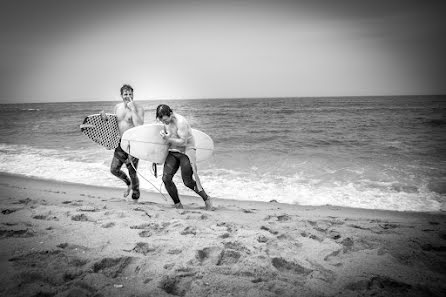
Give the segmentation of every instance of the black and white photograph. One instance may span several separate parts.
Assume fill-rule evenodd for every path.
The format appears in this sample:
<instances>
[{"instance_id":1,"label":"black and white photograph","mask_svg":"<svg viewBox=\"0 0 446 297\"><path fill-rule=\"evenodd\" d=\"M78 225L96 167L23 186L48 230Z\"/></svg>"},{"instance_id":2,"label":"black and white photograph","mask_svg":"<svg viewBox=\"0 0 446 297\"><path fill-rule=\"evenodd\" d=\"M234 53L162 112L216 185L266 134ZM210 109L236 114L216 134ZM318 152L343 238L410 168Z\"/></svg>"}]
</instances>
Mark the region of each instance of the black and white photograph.
<instances>
[{"instance_id":1,"label":"black and white photograph","mask_svg":"<svg viewBox=\"0 0 446 297\"><path fill-rule=\"evenodd\" d=\"M446 1L377 0L0 0L0 295L7 297L166 297L170 296L193 297L441 297L446 295Z\"/></svg>"}]
</instances>

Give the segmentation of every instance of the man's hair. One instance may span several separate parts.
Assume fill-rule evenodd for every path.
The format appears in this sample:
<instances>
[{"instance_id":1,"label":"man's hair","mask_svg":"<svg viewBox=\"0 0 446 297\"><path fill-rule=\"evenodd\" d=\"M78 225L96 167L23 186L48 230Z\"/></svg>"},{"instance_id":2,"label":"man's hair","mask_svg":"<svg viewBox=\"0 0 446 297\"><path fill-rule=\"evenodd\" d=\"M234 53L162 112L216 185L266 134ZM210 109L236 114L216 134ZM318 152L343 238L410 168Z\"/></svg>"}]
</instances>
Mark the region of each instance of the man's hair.
<instances>
[{"instance_id":1,"label":"man's hair","mask_svg":"<svg viewBox=\"0 0 446 297\"><path fill-rule=\"evenodd\" d=\"M159 119L163 117L164 116L170 116L172 114L172 110L169 106L164 104L161 104L157 107L156 112L156 118Z\"/></svg>"},{"instance_id":2,"label":"man's hair","mask_svg":"<svg viewBox=\"0 0 446 297\"><path fill-rule=\"evenodd\" d=\"M128 84L124 84L121 88L120 90L121 96L125 90L130 90L133 94L133 88Z\"/></svg>"}]
</instances>

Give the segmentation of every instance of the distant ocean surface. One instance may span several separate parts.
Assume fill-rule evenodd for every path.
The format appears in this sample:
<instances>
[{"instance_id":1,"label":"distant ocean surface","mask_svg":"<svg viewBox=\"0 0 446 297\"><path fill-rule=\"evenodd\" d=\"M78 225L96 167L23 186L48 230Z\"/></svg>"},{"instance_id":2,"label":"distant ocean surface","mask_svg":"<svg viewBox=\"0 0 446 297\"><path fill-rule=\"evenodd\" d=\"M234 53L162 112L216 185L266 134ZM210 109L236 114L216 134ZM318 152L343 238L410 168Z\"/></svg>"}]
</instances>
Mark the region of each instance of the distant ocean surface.
<instances>
[{"instance_id":1,"label":"distant ocean surface","mask_svg":"<svg viewBox=\"0 0 446 297\"><path fill-rule=\"evenodd\" d=\"M203 186L210 196L230 199L268 201L274 199L279 202L304 205L332 205L376 209L408 211L438 211L446 201L446 96L400 96L396 97L376 97L257 99L241 99L138 101L145 108L145 123L154 122L156 105L166 103L175 111L187 117L193 127L210 135L215 143L214 156L209 160L198 164ZM94 143L82 134L79 127L85 116L104 110L111 113L117 101L97 102L22 104L0 104L0 172L72 182L125 188L123 184L108 171L114 153ZM151 175L151 163L140 160L139 171L165 193L161 179ZM194 195L192 191L183 187L179 172L175 179L181 194ZM150 183L141 178L141 189L156 192Z\"/></svg>"}]
</instances>

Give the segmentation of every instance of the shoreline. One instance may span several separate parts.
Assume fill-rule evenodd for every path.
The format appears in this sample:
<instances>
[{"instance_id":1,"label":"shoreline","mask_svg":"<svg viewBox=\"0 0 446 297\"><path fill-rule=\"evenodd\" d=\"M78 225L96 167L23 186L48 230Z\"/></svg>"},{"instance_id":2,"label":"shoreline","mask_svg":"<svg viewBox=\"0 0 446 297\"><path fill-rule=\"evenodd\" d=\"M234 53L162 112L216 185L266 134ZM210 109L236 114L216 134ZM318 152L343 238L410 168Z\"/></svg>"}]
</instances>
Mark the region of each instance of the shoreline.
<instances>
[{"instance_id":1,"label":"shoreline","mask_svg":"<svg viewBox=\"0 0 446 297\"><path fill-rule=\"evenodd\" d=\"M102 187L31 178L0 173L0 267L2 271L0 292L2 296L181 296L406 296L443 296L446 292L446 214L439 212L405 212L362 209L331 206L306 206L267 202L214 199L215 211L205 211L202 198L180 195L185 209L175 210L171 201L165 202L159 194L144 191L138 203L122 197L123 189Z\"/></svg>"},{"instance_id":2,"label":"shoreline","mask_svg":"<svg viewBox=\"0 0 446 297\"><path fill-rule=\"evenodd\" d=\"M255 203L266 204L275 203L281 205L285 205L291 207L304 208L333 208L345 210L371 212L387 212L394 213L419 214L446 215L446 210L430 211L403 211L383 209L362 208L341 206L328 204L324 205L305 205L276 202L273 197L269 202L257 200L241 200L225 198L218 198L210 197L215 201L219 203L226 204L231 202L245 204ZM28 182L32 181L45 183L46 182L56 185L60 188L64 186L69 187L81 187L89 189L94 192L105 190L115 192L124 191L125 187L114 187L98 185L100 186L56 180L54 179L48 179L36 177L25 176L25 175L0 172L0 184L3 179L18 179L24 182ZM141 190L141 197L138 202L143 202L145 201L144 197L148 197L151 202L163 204L173 205L173 202L167 193L163 193L167 200L167 202L159 192L152 192L142 189ZM180 199L190 203L198 198L198 202L202 201L198 195L194 195L191 191L187 190L191 195L184 194L180 192Z\"/></svg>"}]
</instances>

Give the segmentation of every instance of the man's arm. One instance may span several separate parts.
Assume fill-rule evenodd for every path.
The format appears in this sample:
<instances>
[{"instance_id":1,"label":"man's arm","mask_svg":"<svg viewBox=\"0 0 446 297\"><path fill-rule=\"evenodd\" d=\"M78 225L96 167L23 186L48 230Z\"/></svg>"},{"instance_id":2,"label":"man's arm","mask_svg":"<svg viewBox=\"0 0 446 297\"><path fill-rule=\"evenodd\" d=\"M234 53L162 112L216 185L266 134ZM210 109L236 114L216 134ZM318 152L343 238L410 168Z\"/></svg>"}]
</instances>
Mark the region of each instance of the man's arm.
<instances>
[{"instance_id":1,"label":"man's arm","mask_svg":"<svg viewBox=\"0 0 446 297\"><path fill-rule=\"evenodd\" d=\"M187 122L182 121L178 121L177 126L177 133L179 137L173 137L172 135L168 134L162 134L163 138L170 144L177 146L186 146L188 137L189 135L189 130Z\"/></svg>"},{"instance_id":2,"label":"man's arm","mask_svg":"<svg viewBox=\"0 0 446 297\"><path fill-rule=\"evenodd\" d=\"M144 123L144 111L143 107L139 106L138 106L136 114L136 118L134 113L132 116L133 121L135 126L143 125Z\"/></svg>"},{"instance_id":3,"label":"man's arm","mask_svg":"<svg viewBox=\"0 0 446 297\"><path fill-rule=\"evenodd\" d=\"M134 126L144 125L144 111L143 107L136 105L133 100L127 104L132 113L132 119Z\"/></svg>"}]
</instances>

